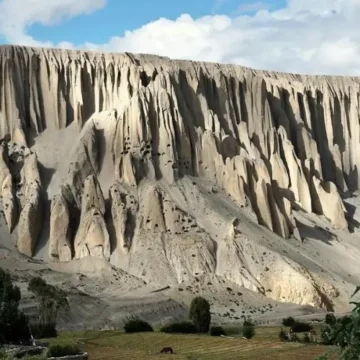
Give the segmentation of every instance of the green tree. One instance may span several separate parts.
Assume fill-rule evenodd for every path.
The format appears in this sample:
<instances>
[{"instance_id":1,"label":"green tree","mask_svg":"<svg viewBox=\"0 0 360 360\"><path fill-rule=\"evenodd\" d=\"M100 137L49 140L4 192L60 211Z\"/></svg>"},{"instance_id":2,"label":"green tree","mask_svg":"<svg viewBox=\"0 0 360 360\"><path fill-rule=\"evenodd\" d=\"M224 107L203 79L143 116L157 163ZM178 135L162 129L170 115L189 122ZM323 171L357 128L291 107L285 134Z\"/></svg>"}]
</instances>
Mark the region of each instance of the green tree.
<instances>
[{"instance_id":1,"label":"green tree","mask_svg":"<svg viewBox=\"0 0 360 360\"><path fill-rule=\"evenodd\" d=\"M250 339L255 336L255 329L254 325L244 325L242 331L243 336L247 339Z\"/></svg>"},{"instance_id":2,"label":"green tree","mask_svg":"<svg viewBox=\"0 0 360 360\"><path fill-rule=\"evenodd\" d=\"M13 285L10 275L2 269L0 267L0 343L16 343L25 342L30 339L30 332L27 318L22 311L19 310L19 303L21 299L21 294L19 288Z\"/></svg>"},{"instance_id":3,"label":"green tree","mask_svg":"<svg viewBox=\"0 0 360 360\"><path fill-rule=\"evenodd\" d=\"M248 318L244 320L242 331L242 334L245 338L250 339L255 336L255 326L250 316Z\"/></svg>"},{"instance_id":4,"label":"green tree","mask_svg":"<svg viewBox=\"0 0 360 360\"><path fill-rule=\"evenodd\" d=\"M354 306L351 316L351 321L344 322L338 335L336 341L342 348L340 359L343 360L356 360L360 359L360 302L351 302Z\"/></svg>"},{"instance_id":5,"label":"green tree","mask_svg":"<svg viewBox=\"0 0 360 360\"><path fill-rule=\"evenodd\" d=\"M330 313L326 315L325 319L325 323L331 326L335 325L336 323L336 318L334 314L332 313Z\"/></svg>"},{"instance_id":6,"label":"green tree","mask_svg":"<svg viewBox=\"0 0 360 360\"><path fill-rule=\"evenodd\" d=\"M294 318L292 317L286 317L288 318L284 318L282 321L282 324L287 327L290 327L296 322Z\"/></svg>"},{"instance_id":7,"label":"green tree","mask_svg":"<svg viewBox=\"0 0 360 360\"><path fill-rule=\"evenodd\" d=\"M58 313L61 309L68 308L69 306L65 292L57 287L51 285L46 283L41 277L36 277L31 279L28 285L28 290L33 293L36 297L38 302L39 318L39 322L42 324L56 324L56 321Z\"/></svg>"},{"instance_id":8,"label":"green tree","mask_svg":"<svg viewBox=\"0 0 360 360\"><path fill-rule=\"evenodd\" d=\"M323 331L324 342L329 344L341 346L340 360L360 360L360 302L351 302L354 307L352 311L351 316L346 316L337 320L336 322L331 325L327 325ZM360 292L360 287L357 287L356 291L354 292L353 297L359 290Z\"/></svg>"},{"instance_id":9,"label":"green tree","mask_svg":"<svg viewBox=\"0 0 360 360\"><path fill-rule=\"evenodd\" d=\"M209 330L211 319L210 309L210 305L208 301L205 299L201 297L197 297L193 299L191 303L189 316L190 318L193 322L196 328L199 333L207 333Z\"/></svg>"},{"instance_id":10,"label":"green tree","mask_svg":"<svg viewBox=\"0 0 360 360\"><path fill-rule=\"evenodd\" d=\"M142 320L138 319L134 319L129 321L125 324L124 329L126 333L148 332L153 332L153 330L152 326L148 323Z\"/></svg>"}]
</instances>

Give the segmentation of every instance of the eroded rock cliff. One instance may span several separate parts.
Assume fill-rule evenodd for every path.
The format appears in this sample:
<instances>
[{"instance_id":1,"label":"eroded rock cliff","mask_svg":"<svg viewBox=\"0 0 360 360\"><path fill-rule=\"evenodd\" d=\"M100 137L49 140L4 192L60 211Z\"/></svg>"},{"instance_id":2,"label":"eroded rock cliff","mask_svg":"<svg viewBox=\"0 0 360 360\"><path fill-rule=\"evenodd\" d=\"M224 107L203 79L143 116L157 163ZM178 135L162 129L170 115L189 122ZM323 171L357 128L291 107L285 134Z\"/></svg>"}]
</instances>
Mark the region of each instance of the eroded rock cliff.
<instances>
[{"instance_id":1,"label":"eroded rock cliff","mask_svg":"<svg viewBox=\"0 0 360 360\"><path fill-rule=\"evenodd\" d=\"M357 170L360 164L359 120L360 78L314 77L257 71L238 66L170 60L150 55L110 54L4 46L0 50L0 185L5 219L10 232L18 228L17 249L28 256L36 256L40 233L45 237L49 261L64 261L89 256L104 258L135 275L147 280L176 284L200 273L213 272L249 288L278 299L330 307L335 293L329 279L320 279L293 260L271 251L268 260L274 271L264 275L256 258L261 246L251 242L241 224L241 213L282 238L301 237L294 213L322 215L334 230L348 231L348 214L342 200L357 191L360 183ZM222 213L220 202L226 200L231 206L231 214ZM299 287L295 290L286 285L292 277L298 279ZM204 191L218 200L205 200Z\"/></svg>"}]
</instances>

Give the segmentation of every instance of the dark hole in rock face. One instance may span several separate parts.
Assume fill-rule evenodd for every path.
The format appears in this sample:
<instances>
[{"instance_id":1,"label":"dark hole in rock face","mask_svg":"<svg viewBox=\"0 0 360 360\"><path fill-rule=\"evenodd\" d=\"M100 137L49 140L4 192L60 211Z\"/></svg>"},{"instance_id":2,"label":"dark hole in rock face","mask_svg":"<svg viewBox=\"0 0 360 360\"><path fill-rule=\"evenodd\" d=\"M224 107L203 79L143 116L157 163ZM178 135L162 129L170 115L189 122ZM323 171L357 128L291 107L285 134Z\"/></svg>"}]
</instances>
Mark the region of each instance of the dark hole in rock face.
<instances>
[{"instance_id":1,"label":"dark hole in rock face","mask_svg":"<svg viewBox=\"0 0 360 360\"><path fill-rule=\"evenodd\" d=\"M141 71L140 75L140 79L142 86L147 87L149 84L151 80L151 77L148 76L145 71Z\"/></svg>"},{"instance_id":2,"label":"dark hole in rock face","mask_svg":"<svg viewBox=\"0 0 360 360\"><path fill-rule=\"evenodd\" d=\"M152 80L154 81L156 78L158 74L158 73L157 69L155 69L152 75Z\"/></svg>"}]
</instances>

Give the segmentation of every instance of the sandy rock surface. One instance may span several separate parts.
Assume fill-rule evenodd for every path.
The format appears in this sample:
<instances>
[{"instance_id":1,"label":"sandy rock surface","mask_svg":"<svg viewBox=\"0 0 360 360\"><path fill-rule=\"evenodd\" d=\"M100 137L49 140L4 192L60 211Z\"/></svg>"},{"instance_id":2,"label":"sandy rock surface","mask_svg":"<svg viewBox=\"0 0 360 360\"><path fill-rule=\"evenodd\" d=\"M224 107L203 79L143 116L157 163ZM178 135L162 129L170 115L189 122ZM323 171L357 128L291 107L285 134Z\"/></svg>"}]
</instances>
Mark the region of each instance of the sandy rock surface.
<instances>
[{"instance_id":1,"label":"sandy rock surface","mask_svg":"<svg viewBox=\"0 0 360 360\"><path fill-rule=\"evenodd\" d=\"M91 301L110 302L118 298L148 308L153 320L162 318L155 310L159 302L169 301L169 316L182 316L193 292L180 287L184 284L203 284L197 291L211 297L215 280L218 301L212 300L219 317L227 301L237 301L237 292L227 293L222 284L248 294L244 301L279 307L278 316L293 308L348 311L349 295L360 282L359 262L360 254L358 203L360 151L359 107L360 79L347 77L304 76L253 70L239 66L173 60L149 55L116 54L5 46L0 46L0 190L1 194L0 243L3 253L0 265L16 272L18 267L8 265L17 252L41 263L51 280L93 274L83 289ZM122 322L124 312L111 306L117 316L106 310L98 319L113 325ZM96 290L107 276L112 278L113 271L121 271L119 279L103 293ZM277 318L268 311L260 311L259 318ZM64 280L69 291L83 286ZM152 293L155 288L168 290ZM21 260L24 267L31 263Z\"/></svg>"}]
</instances>

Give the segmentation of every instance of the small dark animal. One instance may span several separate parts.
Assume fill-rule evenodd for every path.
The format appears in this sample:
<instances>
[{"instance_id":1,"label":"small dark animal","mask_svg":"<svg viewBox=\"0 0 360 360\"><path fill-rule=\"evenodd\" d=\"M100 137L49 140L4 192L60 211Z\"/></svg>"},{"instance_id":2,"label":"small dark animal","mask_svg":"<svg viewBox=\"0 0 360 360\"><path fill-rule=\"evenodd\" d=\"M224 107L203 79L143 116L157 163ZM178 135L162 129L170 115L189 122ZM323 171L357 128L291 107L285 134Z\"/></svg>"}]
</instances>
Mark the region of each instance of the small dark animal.
<instances>
[{"instance_id":1,"label":"small dark animal","mask_svg":"<svg viewBox=\"0 0 360 360\"><path fill-rule=\"evenodd\" d=\"M172 348L170 347L164 347L161 351L160 353L169 354L174 354L174 352Z\"/></svg>"}]
</instances>

